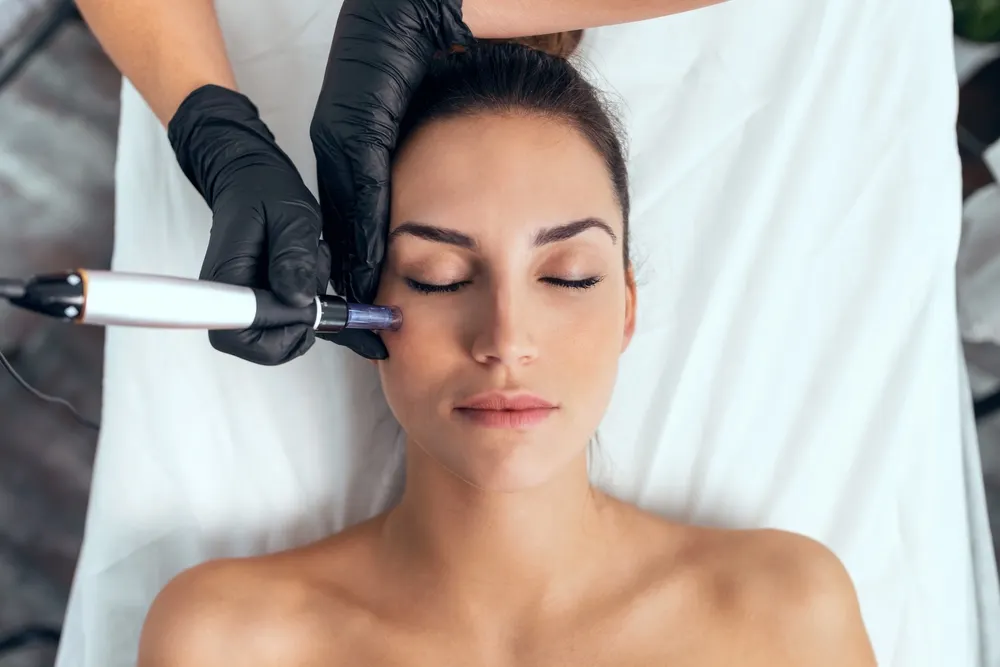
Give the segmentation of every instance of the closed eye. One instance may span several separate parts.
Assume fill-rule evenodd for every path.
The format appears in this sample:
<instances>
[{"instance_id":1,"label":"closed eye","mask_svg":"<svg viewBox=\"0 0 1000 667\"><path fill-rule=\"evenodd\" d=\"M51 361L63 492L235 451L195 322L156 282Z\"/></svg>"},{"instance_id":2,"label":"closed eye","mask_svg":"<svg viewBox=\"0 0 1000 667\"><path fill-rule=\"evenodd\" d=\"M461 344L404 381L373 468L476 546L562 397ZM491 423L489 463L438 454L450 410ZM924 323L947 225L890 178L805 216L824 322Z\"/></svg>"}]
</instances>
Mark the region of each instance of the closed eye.
<instances>
[{"instance_id":1,"label":"closed eye","mask_svg":"<svg viewBox=\"0 0 1000 667\"><path fill-rule=\"evenodd\" d=\"M412 289L418 292L425 293L446 293L455 292L471 282L472 281L463 281L442 285L436 285L423 283L410 279L406 279L407 285Z\"/></svg>"},{"instance_id":2,"label":"closed eye","mask_svg":"<svg viewBox=\"0 0 1000 667\"><path fill-rule=\"evenodd\" d=\"M451 293L456 292L472 282L470 281L462 281L441 285L437 285L419 282L412 279L406 279L407 285L415 291L427 294L440 293ZM553 277L544 277L539 281L553 286L572 289L588 289L593 287L603 280L604 276L594 276L577 280L569 280Z\"/></svg>"},{"instance_id":3,"label":"closed eye","mask_svg":"<svg viewBox=\"0 0 1000 667\"><path fill-rule=\"evenodd\" d=\"M576 289L589 289L601 282L605 278L602 276L594 276L588 278L577 280L568 280L551 277L542 278L541 281L555 286Z\"/></svg>"}]
</instances>

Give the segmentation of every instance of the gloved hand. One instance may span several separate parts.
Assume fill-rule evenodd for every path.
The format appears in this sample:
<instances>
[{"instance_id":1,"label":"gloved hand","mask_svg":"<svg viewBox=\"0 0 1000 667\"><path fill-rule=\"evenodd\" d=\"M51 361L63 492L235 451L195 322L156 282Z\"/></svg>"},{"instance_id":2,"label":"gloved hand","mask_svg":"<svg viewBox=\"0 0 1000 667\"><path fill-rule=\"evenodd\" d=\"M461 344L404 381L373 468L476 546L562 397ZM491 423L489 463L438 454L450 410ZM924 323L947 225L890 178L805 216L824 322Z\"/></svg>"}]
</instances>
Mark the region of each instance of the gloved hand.
<instances>
[{"instance_id":1,"label":"gloved hand","mask_svg":"<svg viewBox=\"0 0 1000 667\"><path fill-rule=\"evenodd\" d=\"M303 182L294 165L276 143L251 101L237 92L217 86L204 86L189 94L169 123L168 135L181 168L212 209L213 219L209 244L200 275L202 279L269 290L290 306L307 306L319 292L325 294L330 272L330 252L320 238L322 227L318 203ZM214 349L263 365L278 365L304 354L315 342L315 332L305 324L265 330L211 331L208 336Z\"/></svg>"},{"instance_id":2,"label":"gloved hand","mask_svg":"<svg viewBox=\"0 0 1000 667\"><path fill-rule=\"evenodd\" d=\"M337 293L351 301L370 303L376 294L389 221L389 200L390 158L395 147L400 122L435 53L470 44L473 36L462 20L462 0L345 0L337 23L323 84L311 126L311 136L316 156L324 234L333 254L332 282Z\"/></svg>"}]
</instances>

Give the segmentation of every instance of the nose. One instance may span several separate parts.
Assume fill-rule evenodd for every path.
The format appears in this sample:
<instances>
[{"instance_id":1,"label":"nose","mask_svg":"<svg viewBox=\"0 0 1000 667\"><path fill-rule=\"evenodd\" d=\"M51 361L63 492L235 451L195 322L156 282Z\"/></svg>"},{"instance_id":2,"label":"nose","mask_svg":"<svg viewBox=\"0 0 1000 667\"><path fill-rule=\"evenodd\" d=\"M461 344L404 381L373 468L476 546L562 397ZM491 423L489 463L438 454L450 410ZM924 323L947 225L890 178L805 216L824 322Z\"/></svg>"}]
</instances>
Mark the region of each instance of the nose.
<instances>
[{"instance_id":1,"label":"nose","mask_svg":"<svg viewBox=\"0 0 1000 667\"><path fill-rule=\"evenodd\" d=\"M538 356L539 351L532 335L532 323L527 313L527 304L509 291L495 289L481 312L482 316L476 326L471 352L476 361L483 364L513 367L532 363Z\"/></svg>"}]
</instances>

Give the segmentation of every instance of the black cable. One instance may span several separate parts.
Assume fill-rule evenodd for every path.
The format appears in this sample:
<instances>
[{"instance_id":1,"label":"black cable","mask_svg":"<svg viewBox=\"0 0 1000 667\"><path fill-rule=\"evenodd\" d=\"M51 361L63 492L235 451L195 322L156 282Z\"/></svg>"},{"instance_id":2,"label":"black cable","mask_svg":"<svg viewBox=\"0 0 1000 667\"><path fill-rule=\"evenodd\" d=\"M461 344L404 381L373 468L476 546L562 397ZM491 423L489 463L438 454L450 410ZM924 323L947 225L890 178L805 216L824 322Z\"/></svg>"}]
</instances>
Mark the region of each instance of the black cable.
<instances>
[{"instance_id":1,"label":"black cable","mask_svg":"<svg viewBox=\"0 0 1000 667\"><path fill-rule=\"evenodd\" d=\"M76 421L93 430L100 430L99 424L86 418L67 400L46 394L34 388L19 374L4 354L0 350L0 366L7 370L17 383L36 398L45 402L62 406L70 412ZM0 298L15 299L23 297L26 285L24 281L16 279L0 278Z\"/></svg>"},{"instance_id":2,"label":"black cable","mask_svg":"<svg viewBox=\"0 0 1000 667\"><path fill-rule=\"evenodd\" d=\"M69 411L76 421L88 428L100 431L100 425L96 422L89 420L80 413L75 406L68 401L64 399L48 395L36 389L25 380L21 376L11 364L7 358L0 351L0 366L4 367L21 387L40 400L45 402L62 406Z\"/></svg>"},{"instance_id":3,"label":"black cable","mask_svg":"<svg viewBox=\"0 0 1000 667\"><path fill-rule=\"evenodd\" d=\"M46 645L57 646L61 637L61 629L41 626L30 626L5 636L0 636L0 659L13 652L35 643Z\"/></svg>"}]
</instances>

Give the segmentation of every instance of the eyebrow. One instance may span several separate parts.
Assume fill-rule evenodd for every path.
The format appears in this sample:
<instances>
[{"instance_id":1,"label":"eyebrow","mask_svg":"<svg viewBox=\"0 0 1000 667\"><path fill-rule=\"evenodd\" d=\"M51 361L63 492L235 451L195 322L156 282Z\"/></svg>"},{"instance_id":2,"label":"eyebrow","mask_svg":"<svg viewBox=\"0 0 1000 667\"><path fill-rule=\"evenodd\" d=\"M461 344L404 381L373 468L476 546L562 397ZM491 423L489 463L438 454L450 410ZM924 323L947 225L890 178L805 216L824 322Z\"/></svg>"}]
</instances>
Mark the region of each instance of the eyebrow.
<instances>
[{"instance_id":1,"label":"eyebrow","mask_svg":"<svg viewBox=\"0 0 1000 667\"><path fill-rule=\"evenodd\" d=\"M389 242L400 236L407 235L438 243L442 243L459 247L464 249L475 250L478 246L476 240L470 236L455 230L417 222L405 222L396 227L389 235ZM611 239L613 244L617 244L617 237L610 225L597 218L587 218L540 230L536 235L532 244L537 247L570 239L590 229L595 228L604 231Z\"/></svg>"},{"instance_id":2,"label":"eyebrow","mask_svg":"<svg viewBox=\"0 0 1000 667\"><path fill-rule=\"evenodd\" d=\"M543 229L535 236L534 243L535 247L569 239L578 235L585 231L593 228L600 229L610 236L613 244L617 243L617 237L611 227L605 222L596 218L586 218L554 227Z\"/></svg>"}]
</instances>

